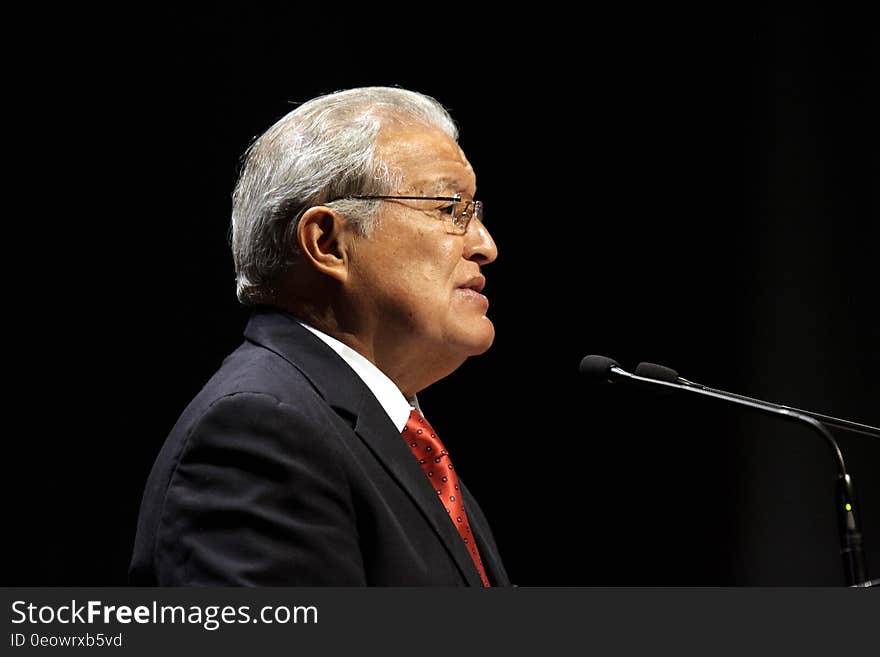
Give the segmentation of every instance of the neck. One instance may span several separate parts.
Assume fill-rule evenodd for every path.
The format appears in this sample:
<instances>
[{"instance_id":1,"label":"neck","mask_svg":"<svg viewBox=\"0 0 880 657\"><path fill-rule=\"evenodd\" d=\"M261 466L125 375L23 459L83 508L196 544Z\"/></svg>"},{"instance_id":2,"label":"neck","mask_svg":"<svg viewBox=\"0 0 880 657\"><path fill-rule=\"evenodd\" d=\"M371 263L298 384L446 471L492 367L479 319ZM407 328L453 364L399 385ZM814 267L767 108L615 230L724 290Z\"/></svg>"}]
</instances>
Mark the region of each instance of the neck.
<instances>
[{"instance_id":1,"label":"neck","mask_svg":"<svg viewBox=\"0 0 880 657\"><path fill-rule=\"evenodd\" d=\"M367 359L392 380L404 396L409 399L438 380L451 373L460 366L464 359L451 363L449 357L439 358L440 350L396 340L384 340L380 326L361 321L335 309L330 305L318 306L304 303L279 304L280 308L316 329L338 340Z\"/></svg>"}]
</instances>

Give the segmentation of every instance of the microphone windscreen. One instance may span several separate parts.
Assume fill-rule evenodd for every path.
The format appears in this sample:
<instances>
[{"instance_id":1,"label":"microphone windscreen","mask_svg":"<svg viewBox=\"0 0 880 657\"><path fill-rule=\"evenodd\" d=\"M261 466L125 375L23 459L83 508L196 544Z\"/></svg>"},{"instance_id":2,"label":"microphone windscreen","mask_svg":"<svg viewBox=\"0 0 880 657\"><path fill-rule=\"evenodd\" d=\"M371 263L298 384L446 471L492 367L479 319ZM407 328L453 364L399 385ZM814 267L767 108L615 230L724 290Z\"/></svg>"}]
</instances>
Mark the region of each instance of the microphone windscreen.
<instances>
[{"instance_id":1,"label":"microphone windscreen","mask_svg":"<svg viewBox=\"0 0 880 657\"><path fill-rule=\"evenodd\" d=\"M580 364L579 369L580 373L595 381L607 382L612 367L619 367L617 362L609 358L599 355L588 355L583 358Z\"/></svg>"},{"instance_id":2,"label":"microphone windscreen","mask_svg":"<svg viewBox=\"0 0 880 657\"><path fill-rule=\"evenodd\" d=\"M664 366L652 363L641 362L635 370L635 374L642 377L662 381L673 383L677 382L679 375L675 370Z\"/></svg>"}]
</instances>

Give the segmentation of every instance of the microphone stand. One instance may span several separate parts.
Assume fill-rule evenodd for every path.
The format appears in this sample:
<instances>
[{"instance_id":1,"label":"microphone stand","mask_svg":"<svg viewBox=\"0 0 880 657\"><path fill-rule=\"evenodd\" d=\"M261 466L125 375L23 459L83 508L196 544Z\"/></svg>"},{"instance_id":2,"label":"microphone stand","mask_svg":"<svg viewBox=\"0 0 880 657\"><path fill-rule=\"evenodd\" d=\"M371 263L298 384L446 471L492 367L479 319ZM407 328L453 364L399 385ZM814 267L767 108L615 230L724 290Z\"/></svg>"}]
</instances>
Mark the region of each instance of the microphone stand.
<instances>
[{"instance_id":1,"label":"microphone stand","mask_svg":"<svg viewBox=\"0 0 880 657\"><path fill-rule=\"evenodd\" d=\"M648 386L660 386L684 391L745 406L767 414L807 424L822 436L831 449L837 463L838 473L835 494L835 504L838 516L838 525L841 553L846 581L849 586L870 586L864 555L863 542L858 515L852 478L847 472L843 456L839 447L825 426L815 418L785 407L780 407L757 400L724 393L703 387L693 387L658 379L645 377L627 372L614 364L608 371L609 380L619 379Z\"/></svg>"}]
</instances>

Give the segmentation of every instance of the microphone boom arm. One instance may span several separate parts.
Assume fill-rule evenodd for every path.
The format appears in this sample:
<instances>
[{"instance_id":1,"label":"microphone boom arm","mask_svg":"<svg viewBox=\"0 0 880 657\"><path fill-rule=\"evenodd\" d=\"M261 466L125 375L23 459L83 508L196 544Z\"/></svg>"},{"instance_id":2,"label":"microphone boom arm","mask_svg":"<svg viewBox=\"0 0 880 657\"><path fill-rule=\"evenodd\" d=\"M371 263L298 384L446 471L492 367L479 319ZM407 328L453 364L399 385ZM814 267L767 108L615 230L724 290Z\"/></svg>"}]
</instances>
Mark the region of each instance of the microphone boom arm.
<instances>
[{"instance_id":1,"label":"microphone boom arm","mask_svg":"<svg viewBox=\"0 0 880 657\"><path fill-rule=\"evenodd\" d=\"M816 419L826 425L841 429L852 431L873 437L880 437L880 428L861 423L834 417L811 411L796 408L782 404L777 404L775 407L786 410ZM690 387L731 396L746 401L761 403L760 400L745 396L713 388L678 377L680 382Z\"/></svg>"}]
</instances>

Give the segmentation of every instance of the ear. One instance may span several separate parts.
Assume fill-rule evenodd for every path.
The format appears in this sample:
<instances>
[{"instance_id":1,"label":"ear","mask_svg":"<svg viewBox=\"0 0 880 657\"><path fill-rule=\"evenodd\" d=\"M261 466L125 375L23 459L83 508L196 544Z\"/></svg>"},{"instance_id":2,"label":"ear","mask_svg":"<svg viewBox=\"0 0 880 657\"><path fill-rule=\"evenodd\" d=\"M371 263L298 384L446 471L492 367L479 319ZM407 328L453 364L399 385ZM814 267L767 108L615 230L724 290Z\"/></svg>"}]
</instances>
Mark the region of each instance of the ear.
<instances>
[{"instance_id":1,"label":"ear","mask_svg":"<svg viewBox=\"0 0 880 657\"><path fill-rule=\"evenodd\" d=\"M319 272L343 282L346 280L348 272L347 239L346 223L344 217L326 206L316 206L307 210L300 219L296 234L297 243L305 259Z\"/></svg>"}]
</instances>

